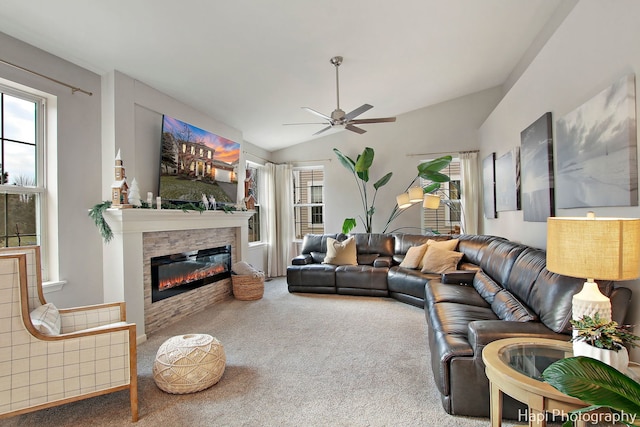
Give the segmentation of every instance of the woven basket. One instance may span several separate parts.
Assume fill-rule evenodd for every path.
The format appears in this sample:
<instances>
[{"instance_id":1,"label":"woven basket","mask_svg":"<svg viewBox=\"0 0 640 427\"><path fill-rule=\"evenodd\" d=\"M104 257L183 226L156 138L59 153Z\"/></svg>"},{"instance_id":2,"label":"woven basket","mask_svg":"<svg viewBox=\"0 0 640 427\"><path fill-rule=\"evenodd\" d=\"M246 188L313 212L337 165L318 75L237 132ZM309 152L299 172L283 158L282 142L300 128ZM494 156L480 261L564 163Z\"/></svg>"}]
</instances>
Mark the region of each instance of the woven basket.
<instances>
[{"instance_id":1,"label":"woven basket","mask_svg":"<svg viewBox=\"0 0 640 427\"><path fill-rule=\"evenodd\" d=\"M257 300L262 298L264 293L264 277L254 277L251 275L232 275L232 288L234 297L239 300Z\"/></svg>"}]
</instances>

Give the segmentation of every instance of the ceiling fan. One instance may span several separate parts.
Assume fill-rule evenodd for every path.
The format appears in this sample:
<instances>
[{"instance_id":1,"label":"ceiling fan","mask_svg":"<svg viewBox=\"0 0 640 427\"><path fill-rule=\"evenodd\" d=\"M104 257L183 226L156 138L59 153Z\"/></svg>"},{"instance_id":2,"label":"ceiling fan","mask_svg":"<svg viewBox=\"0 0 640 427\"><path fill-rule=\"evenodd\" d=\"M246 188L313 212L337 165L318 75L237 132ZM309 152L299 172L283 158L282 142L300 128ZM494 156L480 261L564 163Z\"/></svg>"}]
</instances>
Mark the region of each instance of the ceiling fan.
<instances>
[{"instance_id":1,"label":"ceiling fan","mask_svg":"<svg viewBox=\"0 0 640 427\"><path fill-rule=\"evenodd\" d=\"M293 123L287 125L327 124L329 125L312 135L317 135L337 126L343 127L348 130L361 134L367 131L354 125L363 124L389 122L396 122L396 117L363 119L354 119L374 106L368 104L364 104L350 112L346 113L340 108L339 87L339 76L338 69L343 60L343 56L335 56L329 60L335 66L336 72L336 85L337 107L329 116L307 107L301 107L305 110L325 120L327 122L317 123Z\"/></svg>"}]
</instances>

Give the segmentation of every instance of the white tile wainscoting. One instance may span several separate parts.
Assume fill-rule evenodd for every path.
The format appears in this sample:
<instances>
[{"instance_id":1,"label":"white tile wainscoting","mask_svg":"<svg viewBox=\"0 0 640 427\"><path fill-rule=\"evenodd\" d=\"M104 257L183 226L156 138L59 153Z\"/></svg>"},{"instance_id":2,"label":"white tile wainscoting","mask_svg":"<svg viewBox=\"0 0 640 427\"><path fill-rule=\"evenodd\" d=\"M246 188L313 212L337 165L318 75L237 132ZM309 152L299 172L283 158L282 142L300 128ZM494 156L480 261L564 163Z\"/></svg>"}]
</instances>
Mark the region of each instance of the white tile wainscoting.
<instances>
[{"instance_id":1,"label":"white tile wainscoting","mask_svg":"<svg viewBox=\"0 0 640 427\"><path fill-rule=\"evenodd\" d=\"M127 320L137 324L138 343L146 341L146 335L160 327L175 321L216 302L230 294L231 285L229 279L185 293L181 296L174 297L151 304L150 257L170 254L181 251L201 249L223 243L232 245L232 263L245 259L248 252L248 220L254 211L236 211L228 213L221 211L208 211L202 212L174 210L130 209L108 209L104 215L114 234L113 240L104 244L103 257L104 302L125 301L127 305Z\"/></svg>"}]
</instances>

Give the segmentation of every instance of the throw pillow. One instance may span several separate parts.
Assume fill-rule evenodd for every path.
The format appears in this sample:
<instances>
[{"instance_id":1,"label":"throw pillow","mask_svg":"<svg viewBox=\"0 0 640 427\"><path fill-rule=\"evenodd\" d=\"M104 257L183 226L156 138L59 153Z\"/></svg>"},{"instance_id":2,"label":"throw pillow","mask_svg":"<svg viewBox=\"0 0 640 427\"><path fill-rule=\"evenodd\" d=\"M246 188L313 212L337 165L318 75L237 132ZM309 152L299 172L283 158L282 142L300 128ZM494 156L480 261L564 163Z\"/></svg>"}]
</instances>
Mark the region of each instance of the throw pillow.
<instances>
[{"instance_id":1,"label":"throw pillow","mask_svg":"<svg viewBox=\"0 0 640 427\"><path fill-rule=\"evenodd\" d=\"M456 270L459 262L463 255L461 252L458 252L441 249L437 247L429 247L425 253L423 260L423 266L421 270L422 273L435 273L439 274L451 271Z\"/></svg>"},{"instance_id":2,"label":"throw pillow","mask_svg":"<svg viewBox=\"0 0 640 427\"><path fill-rule=\"evenodd\" d=\"M413 246L408 249L406 254L402 262L400 263L400 267L415 269L419 268L421 262L427 248L427 243L417 246Z\"/></svg>"},{"instance_id":3,"label":"throw pillow","mask_svg":"<svg viewBox=\"0 0 640 427\"><path fill-rule=\"evenodd\" d=\"M30 314L32 324L38 331L46 335L56 335L60 334L61 324L60 316L57 308L51 303L47 303L33 310Z\"/></svg>"},{"instance_id":4,"label":"throw pillow","mask_svg":"<svg viewBox=\"0 0 640 427\"><path fill-rule=\"evenodd\" d=\"M446 250L451 251L456 251L459 239L440 240L428 239L427 244L428 248L435 247Z\"/></svg>"},{"instance_id":5,"label":"throw pillow","mask_svg":"<svg viewBox=\"0 0 640 427\"><path fill-rule=\"evenodd\" d=\"M418 268L422 270L424 267L424 257L430 248L436 248L445 250L450 251L455 251L457 247L459 239L437 240L432 239L428 239L426 243L427 244L427 248L423 257L419 264Z\"/></svg>"},{"instance_id":6,"label":"throw pillow","mask_svg":"<svg viewBox=\"0 0 640 427\"><path fill-rule=\"evenodd\" d=\"M350 237L342 242L340 242L332 238L327 238L327 252L324 260L324 264L343 265L357 265L357 256L356 243L354 237Z\"/></svg>"}]
</instances>

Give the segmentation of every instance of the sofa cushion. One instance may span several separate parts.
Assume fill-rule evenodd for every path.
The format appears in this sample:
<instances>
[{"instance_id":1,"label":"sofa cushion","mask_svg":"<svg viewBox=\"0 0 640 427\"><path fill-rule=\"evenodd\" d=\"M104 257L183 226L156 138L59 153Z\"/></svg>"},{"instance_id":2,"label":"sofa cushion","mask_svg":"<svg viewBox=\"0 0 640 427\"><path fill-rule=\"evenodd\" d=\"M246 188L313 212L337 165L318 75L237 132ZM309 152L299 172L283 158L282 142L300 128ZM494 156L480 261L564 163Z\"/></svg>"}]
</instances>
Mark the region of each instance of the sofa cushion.
<instances>
[{"instance_id":1,"label":"sofa cushion","mask_svg":"<svg viewBox=\"0 0 640 427\"><path fill-rule=\"evenodd\" d=\"M435 246L431 246L427 250L422 260L423 266L420 272L427 273L444 273L448 271L456 270L459 262L463 255L462 253L449 250L445 250Z\"/></svg>"},{"instance_id":2,"label":"sofa cushion","mask_svg":"<svg viewBox=\"0 0 640 427\"><path fill-rule=\"evenodd\" d=\"M492 303L491 308L496 315L501 319L507 321L511 321L528 322L538 320L537 316L527 307L512 294L508 290L503 289L496 294Z\"/></svg>"},{"instance_id":3,"label":"sofa cushion","mask_svg":"<svg viewBox=\"0 0 640 427\"><path fill-rule=\"evenodd\" d=\"M326 252L322 252L312 251L311 250L310 255L314 263L323 263L326 256Z\"/></svg>"},{"instance_id":4,"label":"sofa cushion","mask_svg":"<svg viewBox=\"0 0 640 427\"><path fill-rule=\"evenodd\" d=\"M508 282L509 275L515 261L524 250L526 246L509 241L494 240L489 243L483 252L482 259L479 265L483 270L486 273L497 282L503 284Z\"/></svg>"},{"instance_id":5,"label":"sofa cushion","mask_svg":"<svg viewBox=\"0 0 640 427\"><path fill-rule=\"evenodd\" d=\"M412 269L416 269L420 267L423 257L427 248L427 243L417 246L410 247L407 252L404 258L400 264L400 267Z\"/></svg>"},{"instance_id":6,"label":"sofa cushion","mask_svg":"<svg viewBox=\"0 0 640 427\"><path fill-rule=\"evenodd\" d=\"M541 271L545 268L546 260L546 253L540 249L530 248L526 248L515 261L507 282L502 285L510 292L521 301L527 305L531 305L530 295L535 282Z\"/></svg>"},{"instance_id":7,"label":"sofa cushion","mask_svg":"<svg viewBox=\"0 0 640 427\"><path fill-rule=\"evenodd\" d=\"M475 274L473 282L473 286L476 290L484 299L490 306L493 302L494 296L503 288L495 282L495 281L482 271L479 271Z\"/></svg>"},{"instance_id":8,"label":"sofa cushion","mask_svg":"<svg viewBox=\"0 0 640 427\"><path fill-rule=\"evenodd\" d=\"M464 253L463 262L467 262L480 265L482 260L482 255L484 254L484 250L489 243L496 240L505 240L504 238L486 235L460 235L458 245L457 251Z\"/></svg>"},{"instance_id":9,"label":"sofa cushion","mask_svg":"<svg viewBox=\"0 0 640 427\"><path fill-rule=\"evenodd\" d=\"M347 236L341 233L335 234L308 234L304 236L301 248L301 254L309 254L312 252L326 253L327 249L327 239L332 238L336 240L341 241L345 240Z\"/></svg>"},{"instance_id":10,"label":"sofa cushion","mask_svg":"<svg viewBox=\"0 0 640 427\"><path fill-rule=\"evenodd\" d=\"M379 256L380 255L376 253L366 254L362 254L358 253L357 256L357 261L358 265L373 265L375 261Z\"/></svg>"},{"instance_id":11,"label":"sofa cushion","mask_svg":"<svg viewBox=\"0 0 640 427\"><path fill-rule=\"evenodd\" d=\"M394 236L389 234L367 233L354 233L349 236L354 238L356 242L357 252L359 254L370 254L374 253L379 255L392 257L394 248Z\"/></svg>"},{"instance_id":12,"label":"sofa cushion","mask_svg":"<svg viewBox=\"0 0 640 427\"><path fill-rule=\"evenodd\" d=\"M324 261L325 264L340 265L358 265L357 257L356 244L354 237L350 237L342 242L340 242L332 238L327 238L327 252Z\"/></svg>"},{"instance_id":13,"label":"sofa cushion","mask_svg":"<svg viewBox=\"0 0 640 427\"><path fill-rule=\"evenodd\" d=\"M444 284L434 279L426 284L424 292L425 306L430 307L437 303L450 302L482 307L489 307L489 305L472 286L452 284Z\"/></svg>"}]
</instances>

